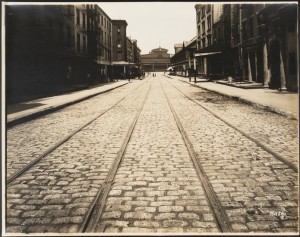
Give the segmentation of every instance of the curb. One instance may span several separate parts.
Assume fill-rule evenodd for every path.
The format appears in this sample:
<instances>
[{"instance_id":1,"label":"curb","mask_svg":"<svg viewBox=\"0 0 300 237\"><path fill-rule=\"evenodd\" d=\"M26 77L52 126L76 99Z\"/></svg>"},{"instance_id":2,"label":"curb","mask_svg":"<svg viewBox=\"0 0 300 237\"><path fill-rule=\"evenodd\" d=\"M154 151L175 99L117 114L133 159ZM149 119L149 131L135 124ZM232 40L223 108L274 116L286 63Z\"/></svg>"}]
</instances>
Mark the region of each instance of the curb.
<instances>
[{"instance_id":1,"label":"curb","mask_svg":"<svg viewBox=\"0 0 300 237\"><path fill-rule=\"evenodd\" d=\"M192 81L191 83L183 80L179 78L178 80L199 88L209 91L211 91L217 94L228 97L229 98L242 102L246 104L254 106L254 107L266 110L266 111L275 113L289 118L289 119L298 120L298 117L294 113L285 111L268 105L259 104L246 99L244 99L238 96L234 96L223 93L212 89L208 89L195 84Z\"/></svg>"},{"instance_id":2,"label":"curb","mask_svg":"<svg viewBox=\"0 0 300 237\"><path fill-rule=\"evenodd\" d=\"M17 125L21 124L40 117L56 111L75 104L91 98L100 94L108 92L115 89L123 86L129 83L130 82L127 82L123 84L100 92L98 92L94 94L83 97L67 103L55 106L51 106L42 110L35 112L31 114L26 115L11 119L8 122L8 119L6 119L6 128L10 128Z\"/></svg>"},{"instance_id":3,"label":"curb","mask_svg":"<svg viewBox=\"0 0 300 237\"><path fill-rule=\"evenodd\" d=\"M251 87L243 86L244 85L239 86L231 84L224 83L216 81L217 85L218 84L224 85L237 88L248 90L255 89L264 89L267 87L261 86L255 86Z\"/></svg>"}]
</instances>

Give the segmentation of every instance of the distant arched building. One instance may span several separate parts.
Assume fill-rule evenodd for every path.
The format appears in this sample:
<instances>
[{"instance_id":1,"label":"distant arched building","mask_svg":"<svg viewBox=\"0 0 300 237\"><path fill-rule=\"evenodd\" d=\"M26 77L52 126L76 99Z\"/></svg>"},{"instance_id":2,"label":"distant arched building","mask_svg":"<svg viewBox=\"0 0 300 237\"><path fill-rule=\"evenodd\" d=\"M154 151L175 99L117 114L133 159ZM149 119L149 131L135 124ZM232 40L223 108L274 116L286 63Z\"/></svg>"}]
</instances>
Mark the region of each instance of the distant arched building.
<instances>
[{"instance_id":1,"label":"distant arched building","mask_svg":"<svg viewBox=\"0 0 300 237\"><path fill-rule=\"evenodd\" d=\"M169 67L170 63L170 54L168 54L168 50L160 47L152 50L151 50L149 54L145 54L140 56L140 64L142 68L145 72L156 71L164 71Z\"/></svg>"}]
</instances>

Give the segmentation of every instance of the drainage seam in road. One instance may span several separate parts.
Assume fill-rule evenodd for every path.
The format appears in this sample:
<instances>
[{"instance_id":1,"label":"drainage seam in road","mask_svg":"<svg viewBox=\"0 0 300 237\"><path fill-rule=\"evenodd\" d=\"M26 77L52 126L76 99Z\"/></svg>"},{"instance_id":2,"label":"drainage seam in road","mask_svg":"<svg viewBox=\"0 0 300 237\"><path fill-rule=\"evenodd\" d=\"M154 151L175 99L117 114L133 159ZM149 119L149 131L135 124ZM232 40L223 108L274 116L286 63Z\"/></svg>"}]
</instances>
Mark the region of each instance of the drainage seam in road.
<instances>
[{"instance_id":1,"label":"drainage seam in road","mask_svg":"<svg viewBox=\"0 0 300 237\"><path fill-rule=\"evenodd\" d=\"M124 157L125 151L129 142L139 117L143 109L149 94L150 89L152 84L150 84L149 88L143 101L136 115L135 116L133 121L128 130L125 138L123 143L118 151L117 156L108 174L104 183L100 188L96 196L94 201L89 210L79 230L81 232L93 232L97 227L99 221L102 215L107 198L108 194L110 190L114 179ZM100 229L104 231L106 226L100 226Z\"/></svg>"},{"instance_id":2,"label":"drainage seam in road","mask_svg":"<svg viewBox=\"0 0 300 237\"><path fill-rule=\"evenodd\" d=\"M296 172L298 172L298 167L274 151L259 141L240 129L235 126L226 120L216 113L212 111L206 106L199 102L194 100L187 95L179 89L174 85L172 84L173 88L174 87L187 98L201 107L229 126L239 132L250 140L256 144L271 155L285 164L290 168Z\"/></svg>"},{"instance_id":3,"label":"drainage seam in road","mask_svg":"<svg viewBox=\"0 0 300 237\"><path fill-rule=\"evenodd\" d=\"M183 127L177 114L166 93L160 81L161 86L170 108L174 117L175 121L185 143L191 159L193 163L199 178L205 191L206 198L210 206L219 228L223 232L231 232L233 231L227 216L212 186L209 181L208 177L199 161L198 156L194 149L192 144L189 139Z\"/></svg>"},{"instance_id":4,"label":"drainage seam in road","mask_svg":"<svg viewBox=\"0 0 300 237\"><path fill-rule=\"evenodd\" d=\"M9 177L6 182L7 185L22 175L33 166L37 163L56 149L67 141L76 134L82 130L93 122L100 117L115 107L127 97L132 94L130 92L112 106L105 111L94 117L93 119L86 123L84 125L77 129L72 132L64 138L51 147L39 156L38 157L27 164L22 168ZM144 82L136 88L133 90L136 90L146 83Z\"/></svg>"}]
</instances>

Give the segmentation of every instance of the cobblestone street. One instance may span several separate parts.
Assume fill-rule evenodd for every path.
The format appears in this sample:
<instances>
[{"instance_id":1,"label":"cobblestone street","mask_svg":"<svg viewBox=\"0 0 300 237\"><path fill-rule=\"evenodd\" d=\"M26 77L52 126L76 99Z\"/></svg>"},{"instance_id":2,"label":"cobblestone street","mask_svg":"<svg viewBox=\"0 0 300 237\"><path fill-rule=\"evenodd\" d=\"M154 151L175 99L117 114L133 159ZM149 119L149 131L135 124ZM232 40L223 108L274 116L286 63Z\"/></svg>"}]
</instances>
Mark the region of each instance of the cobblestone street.
<instances>
[{"instance_id":1,"label":"cobblestone street","mask_svg":"<svg viewBox=\"0 0 300 237\"><path fill-rule=\"evenodd\" d=\"M185 233L197 234L230 232L235 233L298 233L298 121L204 90L174 78L166 77L160 72L156 77L149 76L142 80L133 80L124 86L22 124L7 129L7 144L6 233Z\"/></svg>"}]
</instances>

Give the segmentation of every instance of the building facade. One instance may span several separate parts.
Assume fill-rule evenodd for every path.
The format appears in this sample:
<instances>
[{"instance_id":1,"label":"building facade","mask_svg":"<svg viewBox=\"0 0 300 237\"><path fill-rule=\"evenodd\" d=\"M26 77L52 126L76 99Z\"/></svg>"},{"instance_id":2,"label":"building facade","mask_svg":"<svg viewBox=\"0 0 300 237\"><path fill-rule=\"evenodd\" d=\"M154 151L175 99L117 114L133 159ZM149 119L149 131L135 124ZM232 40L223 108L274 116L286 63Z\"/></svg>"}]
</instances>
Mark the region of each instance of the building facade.
<instances>
[{"instance_id":1,"label":"building facade","mask_svg":"<svg viewBox=\"0 0 300 237\"><path fill-rule=\"evenodd\" d=\"M298 67L298 61L297 54L298 50L297 39L297 4L289 3L287 4L196 4L197 50L194 54L198 62L198 73L204 77L212 79L225 79L232 76L235 80L261 83L265 86L274 89L297 91L299 86L297 77Z\"/></svg>"},{"instance_id":2,"label":"building facade","mask_svg":"<svg viewBox=\"0 0 300 237\"><path fill-rule=\"evenodd\" d=\"M221 4L196 4L195 7L196 11L197 39L197 50L194 55L197 59L198 63L198 74L205 78L212 79L219 79L225 77L232 72L231 66L232 62L230 42L230 16L228 13L228 8L231 5ZM223 58L227 58L225 62Z\"/></svg>"},{"instance_id":3,"label":"building facade","mask_svg":"<svg viewBox=\"0 0 300 237\"><path fill-rule=\"evenodd\" d=\"M127 55L127 39L126 30L128 23L124 20L114 20L112 21L112 25L113 53L113 78L126 78L127 70L128 66Z\"/></svg>"},{"instance_id":4,"label":"building facade","mask_svg":"<svg viewBox=\"0 0 300 237\"><path fill-rule=\"evenodd\" d=\"M243 71L243 76L249 81L253 81L260 82L273 89L277 89L293 91L298 91L298 82L297 73L298 69L297 56L298 49L297 38L297 4L245 4L240 7L241 33L241 48Z\"/></svg>"},{"instance_id":5,"label":"building facade","mask_svg":"<svg viewBox=\"0 0 300 237\"><path fill-rule=\"evenodd\" d=\"M97 72L97 77L100 82L107 82L112 81L112 70L111 66L112 62L112 21L110 17L97 5L95 5L96 19L96 46L95 51L97 56L96 59L98 65Z\"/></svg>"},{"instance_id":6,"label":"building facade","mask_svg":"<svg viewBox=\"0 0 300 237\"><path fill-rule=\"evenodd\" d=\"M70 4L68 5L9 5L5 6L6 36L5 47L6 45L6 59L7 99L9 103L14 98L20 97L19 99L39 94L42 96L53 93L69 86L87 86L92 84L109 82L113 80L113 76L120 79L120 74L113 75L114 71L120 69L114 62L119 63L128 63L126 28L127 24L126 20L111 20L109 16L96 4ZM139 52L136 41L132 47L132 60L139 61ZM124 67L120 68L124 73Z\"/></svg>"},{"instance_id":7,"label":"building facade","mask_svg":"<svg viewBox=\"0 0 300 237\"><path fill-rule=\"evenodd\" d=\"M164 71L169 67L170 63L170 54L168 54L168 50L160 47L152 50L151 50L149 54L142 54L140 57L140 64L142 68L145 72L153 72Z\"/></svg>"},{"instance_id":8,"label":"building facade","mask_svg":"<svg viewBox=\"0 0 300 237\"><path fill-rule=\"evenodd\" d=\"M170 58L171 65L173 69L173 73L177 75L185 76L189 76L188 75L191 69L195 70L197 68L196 61L193 56L195 51L196 51L197 43L196 37L195 36L192 40L188 41L184 41L183 43L174 45L175 54Z\"/></svg>"},{"instance_id":9,"label":"building facade","mask_svg":"<svg viewBox=\"0 0 300 237\"><path fill-rule=\"evenodd\" d=\"M6 39L5 43L6 49L6 74L7 96L7 101L12 102L17 98L24 99L32 94L46 94L54 90L62 84L66 83L68 71L72 71L69 66L75 55L74 26L74 7L70 6L57 6L53 5L49 6L35 5L28 6L18 5L5 6L6 24Z\"/></svg>"}]
</instances>

